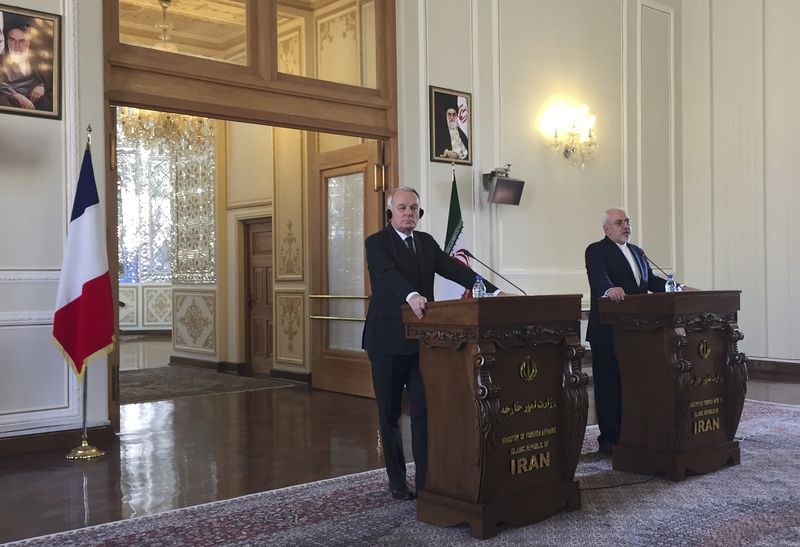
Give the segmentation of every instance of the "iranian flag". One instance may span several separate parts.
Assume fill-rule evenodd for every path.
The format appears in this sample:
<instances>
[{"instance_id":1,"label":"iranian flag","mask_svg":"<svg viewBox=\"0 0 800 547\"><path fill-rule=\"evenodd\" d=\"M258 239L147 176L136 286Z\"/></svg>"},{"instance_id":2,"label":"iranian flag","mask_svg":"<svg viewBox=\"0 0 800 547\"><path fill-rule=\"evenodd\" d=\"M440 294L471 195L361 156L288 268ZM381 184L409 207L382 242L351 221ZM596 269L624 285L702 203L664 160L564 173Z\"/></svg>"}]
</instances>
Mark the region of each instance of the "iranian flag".
<instances>
[{"instance_id":1,"label":"iranian flag","mask_svg":"<svg viewBox=\"0 0 800 547\"><path fill-rule=\"evenodd\" d=\"M95 355L108 353L113 349L115 341L112 291L107 258L105 225L93 171L90 151L87 144L80 172L69 225L57 295L53 329L54 342L80 378L83 374L88 360Z\"/></svg>"},{"instance_id":2,"label":"iranian flag","mask_svg":"<svg viewBox=\"0 0 800 547\"><path fill-rule=\"evenodd\" d=\"M463 252L463 222L457 188L455 170L453 166L450 203L444 248L445 252L469 268L469 260ZM435 296L436 301L466 298L471 297L471 291L454 282L437 275L436 281Z\"/></svg>"}]
</instances>

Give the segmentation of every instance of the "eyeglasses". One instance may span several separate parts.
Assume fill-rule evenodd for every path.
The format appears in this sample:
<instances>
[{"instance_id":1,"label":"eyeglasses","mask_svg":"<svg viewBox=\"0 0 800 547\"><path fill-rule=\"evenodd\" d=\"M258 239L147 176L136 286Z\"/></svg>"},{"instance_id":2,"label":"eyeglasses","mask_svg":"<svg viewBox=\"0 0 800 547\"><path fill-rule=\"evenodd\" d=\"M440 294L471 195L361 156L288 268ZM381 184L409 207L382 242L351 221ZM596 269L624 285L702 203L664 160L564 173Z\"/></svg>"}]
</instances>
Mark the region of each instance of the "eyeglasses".
<instances>
[{"instance_id":1,"label":"eyeglasses","mask_svg":"<svg viewBox=\"0 0 800 547\"><path fill-rule=\"evenodd\" d=\"M631 220L630 218L627 218L623 219L619 219L615 221L614 220L614 225L620 227L624 225L626 225L630 226L631 224Z\"/></svg>"}]
</instances>

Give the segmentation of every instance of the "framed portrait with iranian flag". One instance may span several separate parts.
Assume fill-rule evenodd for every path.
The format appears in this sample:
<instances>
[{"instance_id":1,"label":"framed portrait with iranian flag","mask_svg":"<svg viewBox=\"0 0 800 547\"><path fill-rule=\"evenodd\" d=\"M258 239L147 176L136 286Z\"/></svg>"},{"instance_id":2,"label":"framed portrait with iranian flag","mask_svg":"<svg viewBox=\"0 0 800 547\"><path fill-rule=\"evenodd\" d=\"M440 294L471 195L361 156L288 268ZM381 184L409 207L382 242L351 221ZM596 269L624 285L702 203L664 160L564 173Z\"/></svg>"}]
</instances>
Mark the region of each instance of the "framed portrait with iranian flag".
<instances>
[{"instance_id":1,"label":"framed portrait with iranian flag","mask_svg":"<svg viewBox=\"0 0 800 547\"><path fill-rule=\"evenodd\" d=\"M430 160L435 162L454 163L468 165L472 165L472 158L471 145L472 141L471 128L471 94L464 92L432 86L430 86L429 108L430 114Z\"/></svg>"}]
</instances>

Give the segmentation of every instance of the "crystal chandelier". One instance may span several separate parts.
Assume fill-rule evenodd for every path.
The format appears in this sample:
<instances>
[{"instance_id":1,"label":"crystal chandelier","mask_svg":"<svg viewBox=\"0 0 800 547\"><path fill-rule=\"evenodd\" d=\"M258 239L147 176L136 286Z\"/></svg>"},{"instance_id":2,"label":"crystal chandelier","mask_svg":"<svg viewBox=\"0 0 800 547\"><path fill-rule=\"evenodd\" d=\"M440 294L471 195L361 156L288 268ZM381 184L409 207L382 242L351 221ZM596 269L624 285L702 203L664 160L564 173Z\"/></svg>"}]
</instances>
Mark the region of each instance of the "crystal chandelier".
<instances>
[{"instance_id":1,"label":"crystal chandelier","mask_svg":"<svg viewBox=\"0 0 800 547\"><path fill-rule=\"evenodd\" d=\"M216 186L216 121L211 119L125 107L119 107L117 118L117 134L120 278L127 282L168 282L186 284L215 282L216 240L215 204Z\"/></svg>"},{"instance_id":2,"label":"crystal chandelier","mask_svg":"<svg viewBox=\"0 0 800 547\"><path fill-rule=\"evenodd\" d=\"M162 17L161 22L155 25L159 32L159 40L153 48L167 51L177 52L177 45L170 41L171 37L170 32L173 28L167 19L167 11L171 5L171 0L159 0L158 3L160 4L162 12Z\"/></svg>"},{"instance_id":3,"label":"crystal chandelier","mask_svg":"<svg viewBox=\"0 0 800 547\"><path fill-rule=\"evenodd\" d=\"M119 114L117 121L119 133L127 139L133 141L145 141L158 148L159 152L163 154L165 149L175 146L183 146L191 148L197 148L210 139L214 138L214 124L212 120L206 118L126 107L119 107Z\"/></svg>"}]
</instances>

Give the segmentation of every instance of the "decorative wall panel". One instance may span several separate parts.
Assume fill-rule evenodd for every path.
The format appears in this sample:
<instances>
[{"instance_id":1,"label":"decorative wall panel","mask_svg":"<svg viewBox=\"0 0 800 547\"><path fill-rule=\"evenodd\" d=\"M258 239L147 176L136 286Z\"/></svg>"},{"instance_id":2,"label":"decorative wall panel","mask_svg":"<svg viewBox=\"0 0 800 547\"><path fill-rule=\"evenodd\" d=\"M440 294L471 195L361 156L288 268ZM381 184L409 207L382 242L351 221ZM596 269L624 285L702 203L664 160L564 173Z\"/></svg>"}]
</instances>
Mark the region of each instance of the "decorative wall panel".
<instances>
[{"instance_id":1,"label":"decorative wall panel","mask_svg":"<svg viewBox=\"0 0 800 547\"><path fill-rule=\"evenodd\" d=\"M123 308L120 304L119 311L119 325L121 329L127 327L134 327L138 326L138 286L120 286L118 297L120 302L125 304Z\"/></svg>"},{"instance_id":2,"label":"decorative wall panel","mask_svg":"<svg viewBox=\"0 0 800 547\"><path fill-rule=\"evenodd\" d=\"M304 295L303 291L275 290L276 312L276 348L275 359L280 362L300 365L304 365L305 335L304 331L305 325L305 318Z\"/></svg>"},{"instance_id":3,"label":"decorative wall panel","mask_svg":"<svg viewBox=\"0 0 800 547\"><path fill-rule=\"evenodd\" d=\"M304 41L304 27L303 20L295 20L279 27L278 46L278 68L280 72L289 74L300 75L305 75L305 65L303 41Z\"/></svg>"},{"instance_id":4,"label":"decorative wall panel","mask_svg":"<svg viewBox=\"0 0 800 547\"><path fill-rule=\"evenodd\" d=\"M274 128L275 205L274 221L275 281L302 281L304 277L304 266L303 257L304 239L303 228L304 224L303 211L305 170L304 165L304 132L298 130L282 128Z\"/></svg>"},{"instance_id":5,"label":"decorative wall panel","mask_svg":"<svg viewBox=\"0 0 800 547\"><path fill-rule=\"evenodd\" d=\"M639 199L640 220L638 224L640 241L649 254L661 267L671 271L675 270L675 150L674 129L675 125L674 72L674 13L669 9L649 6L643 3L641 9L639 85L640 117L640 161L641 169Z\"/></svg>"},{"instance_id":6,"label":"decorative wall panel","mask_svg":"<svg viewBox=\"0 0 800 547\"><path fill-rule=\"evenodd\" d=\"M216 295L214 290L196 290L174 289L173 294L174 313L173 318L173 331L174 349L179 350L207 354L214 354L216 350Z\"/></svg>"},{"instance_id":7,"label":"decorative wall panel","mask_svg":"<svg viewBox=\"0 0 800 547\"><path fill-rule=\"evenodd\" d=\"M325 80L354 85L362 85L361 63L352 61L361 59L360 9L357 2L345 2L334 6L329 10L315 12L317 54L316 59L316 73L318 78Z\"/></svg>"},{"instance_id":8,"label":"decorative wall panel","mask_svg":"<svg viewBox=\"0 0 800 547\"><path fill-rule=\"evenodd\" d=\"M143 289L144 315L143 324L147 327L171 327L172 323L172 286L145 286Z\"/></svg>"}]
</instances>

